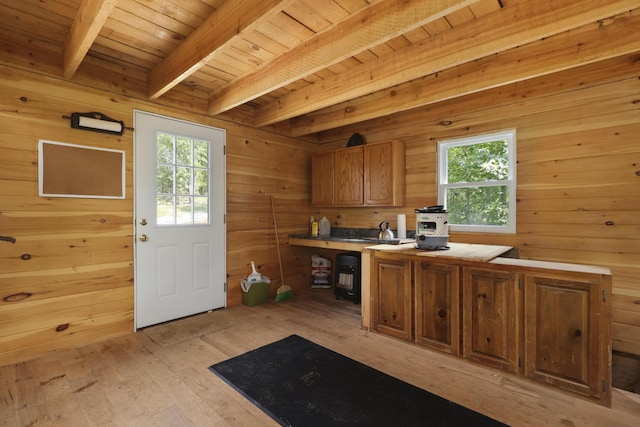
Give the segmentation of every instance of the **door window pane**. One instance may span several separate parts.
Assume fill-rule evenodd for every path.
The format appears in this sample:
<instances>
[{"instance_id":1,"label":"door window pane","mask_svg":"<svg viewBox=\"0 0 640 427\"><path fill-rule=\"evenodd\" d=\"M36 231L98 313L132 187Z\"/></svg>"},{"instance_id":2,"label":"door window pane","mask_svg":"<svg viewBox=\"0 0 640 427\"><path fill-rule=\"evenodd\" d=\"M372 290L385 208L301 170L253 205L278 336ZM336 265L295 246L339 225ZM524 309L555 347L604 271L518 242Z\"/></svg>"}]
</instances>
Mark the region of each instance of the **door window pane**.
<instances>
[{"instance_id":1,"label":"door window pane","mask_svg":"<svg viewBox=\"0 0 640 427\"><path fill-rule=\"evenodd\" d=\"M201 196L205 196L209 194L209 177L208 170L204 169L197 169L193 172L195 172L194 187L195 185L194 192L195 194Z\"/></svg>"},{"instance_id":2,"label":"door window pane","mask_svg":"<svg viewBox=\"0 0 640 427\"><path fill-rule=\"evenodd\" d=\"M157 225L180 225L209 224L210 214L209 180L210 176L209 166L210 141L196 140L187 136L178 136L163 132L156 132L156 163Z\"/></svg>"},{"instance_id":3,"label":"door window pane","mask_svg":"<svg viewBox=\"0 0 640 427\"><path fill-rule=\"evenodd\" d=\"M162 133L159 133L156 138L157 140L157 162L160 163L169 164L173 163L174 150L173 149L175 136Z\"/></svg>"},{"instance_id":4,"label":"door window pane","mask_svg":"<svg viewBox=\"0 0 640 427\"><path fill-rule=\"evenodd\" d=\"M209 224L209 197L194 197L194 222L197 224Z\"/></svg>"},{"instance_id":5,"label":"door window pane","mask_svg":"<svg viewBox=\"0 0 640 427\"><path fill-rule=\"evenodd\" d=\"M175 224L175 217L174 196L165 196L157 195L157 225L168 225Z\"/></svg>"},{"instance_id":6,"label":"door window pane","mask_svg":"<svg viewBox=\"0 0 640 427\"><path fill-rule=\"evenodd\" d=\"M206 141L194 141L194 166L202 168L207 168L209 164L209 143Z\"/></svg>"},{"instance_id":7,"label":"door window pane","mask_svg":"<svg viewBox=\"0 0 640 427\"><path fill-rule=\"evenodd\" d=\"M189 195L193 192L191 191L192 185L191 186L192 177L191 179L192 168L184 167L176 167L176 189L175 193L179 195Z\"/></svg>"},{"instance_id":8,"label":"door window pane","mask_svg":"<svg viewBox=\"0 0 640 427\"><path fill-rule=\"evenodd\" d=\"M193 140L183 137L177 137L176 146L176 150L177 164L184 165L188 165L193 166L192 159Z\"/></svg>"},{"instance_id":9,"label":"door window pane","mask_svg":"<svg viewBox=\"0 0 640 427\"><path fill-rule=\"evenodd\" d=\"M169 166L163 165L157 165L157 194L173 194L173 168Z\"/></svg>"},{"instance_id":10,"label":"door window pane","mask_svg":"<svg viewBox=\"0 0 640 427\"><path fill-rule=\"evenodd\" d=\"M193 197L177 197L176 210L177 214L176 223L179 224L193 224Z\"/></svg>"}]
</instances>

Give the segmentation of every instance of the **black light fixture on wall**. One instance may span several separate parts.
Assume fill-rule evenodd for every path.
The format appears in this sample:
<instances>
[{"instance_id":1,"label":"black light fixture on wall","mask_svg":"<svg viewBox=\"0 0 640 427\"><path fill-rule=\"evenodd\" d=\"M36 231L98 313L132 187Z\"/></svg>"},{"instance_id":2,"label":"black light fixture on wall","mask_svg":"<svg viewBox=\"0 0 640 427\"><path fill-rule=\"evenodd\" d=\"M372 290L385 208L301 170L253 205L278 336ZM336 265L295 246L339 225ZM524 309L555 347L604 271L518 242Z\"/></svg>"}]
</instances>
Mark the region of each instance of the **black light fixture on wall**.
<instances>
[{"instance_id":1,"label":"black light fixture on wall","mask_svg":"<svg viewBox=\"0 0 640 427\"><path fill-rule=\"evenodd\" d=\"M98 112L93 112L81 113L73 112L70 117L65 115L64 118L69 118L71 127L72 128L82 129L92 131L112 134L123 135L125 127L125 125L123 121L114 120L103 114Z\"/></svg>"}]
</instances>

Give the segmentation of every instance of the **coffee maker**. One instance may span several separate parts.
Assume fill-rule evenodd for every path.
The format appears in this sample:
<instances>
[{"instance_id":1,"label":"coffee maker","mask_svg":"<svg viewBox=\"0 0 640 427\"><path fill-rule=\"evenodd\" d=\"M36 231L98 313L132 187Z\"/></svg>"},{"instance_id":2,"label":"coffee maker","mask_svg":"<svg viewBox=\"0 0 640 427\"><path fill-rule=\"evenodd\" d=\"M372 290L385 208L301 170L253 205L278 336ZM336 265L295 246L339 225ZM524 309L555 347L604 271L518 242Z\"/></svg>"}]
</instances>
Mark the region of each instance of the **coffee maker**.
<instances>
[{"instance_id":1,"label":"coffee maker","mask_svg":"<svg viewBox=\"0 0 640 427\"><path fill-rule=\"evenodd\" d=\"M441 204L427 207L415 209L416 217L416 248L428 250L445 250L449 249L448 245L448 213Z\"/></svg>"}]
</instances>

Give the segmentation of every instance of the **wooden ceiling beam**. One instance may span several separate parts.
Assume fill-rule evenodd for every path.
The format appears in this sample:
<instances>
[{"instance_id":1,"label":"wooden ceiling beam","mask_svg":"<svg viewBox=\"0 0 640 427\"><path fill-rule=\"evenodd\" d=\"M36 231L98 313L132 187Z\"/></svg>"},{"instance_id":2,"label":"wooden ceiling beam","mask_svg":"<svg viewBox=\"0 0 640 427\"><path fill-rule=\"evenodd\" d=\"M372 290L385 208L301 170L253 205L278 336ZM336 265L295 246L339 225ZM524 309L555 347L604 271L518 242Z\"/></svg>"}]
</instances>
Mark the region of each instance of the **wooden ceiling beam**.
<instances>
[{"instance_id":1,"label":"wooden ceiling beam","mask_svg":"<svg viewBox=\"0 0 640 427\"><path fill-rule=\"evenodd\" d=\"M331 26L310 39L289 50L273 60L258 67L252 72L237 79L212 95L209 101L209 114L215 115L252 100L352 56L378 44L383 43L406 32L472 4L480 0L433 0L429 1L411 0L385 0L374 4L335 25Z\"/></svg>"},{"instance_id":2,"label":"wooden ceiling beam","mask_svg":"<svg viewBox=\"0 0 640 427\"><path fill-rule=\"evenodd\" d=\"M640 51L640 41L636 36L634 28L640 28L640 9L599 23L595 23L489 57L434 74L403 84L295 118L292 122L291 135L301 136L393 114L398 112L425 106L466 95L546 75Z\"/></svg>"},{"instance_id":3,"label":"wooden ceiling beam","mask_svg":"<svg viewBox=\"0 0 640 427\"><path fill-rule=\"evenodd\" d=\"M219 48L220 48L243 32L250 31L261 22L267 20L287 7L294 0L261 0L257 2L253 0L242 0L238 1L226 1L182 42L177 48L172 51L148 73L148 99L155 99L165 93L207 63Z\"/></svg>"},{"instance_id":4,"label":"wooden ceiling beam","mask_svg":"<svg viewBox=\"0 0 640 427\"><path fill-rule=\"evenodd\" d=\"M305 114L372 93L489 56L625 12L640 7L640 0L581 1L569 0L556 0L552 2L541 2L537 0L527 0L509 6L410 46L378 59L357 66L347 71L261 106L256 111L256 126L263 126Z\"/></svg>"},{"instance_id":5,"label":"wooden ceiling beam","mask_svg":"<svg viewBox=\"0 0 640 427\"><path fill-rule=\"evenodd\" d=\"M71 79L94 42L115 6L118 0L83 0L79 8L76 16L69 33L65 41L63 49L63 77L67 79Z\"/></svg>"}]
</instances>

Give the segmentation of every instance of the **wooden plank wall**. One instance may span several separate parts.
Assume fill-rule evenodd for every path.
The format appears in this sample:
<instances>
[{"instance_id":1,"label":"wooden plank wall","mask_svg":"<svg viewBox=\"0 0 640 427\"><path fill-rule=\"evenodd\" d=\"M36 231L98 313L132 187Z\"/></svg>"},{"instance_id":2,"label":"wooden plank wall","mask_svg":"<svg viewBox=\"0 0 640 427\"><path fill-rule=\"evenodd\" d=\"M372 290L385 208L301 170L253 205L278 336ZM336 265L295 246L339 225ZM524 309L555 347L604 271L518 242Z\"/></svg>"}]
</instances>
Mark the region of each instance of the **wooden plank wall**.
<instances>
[{"instance_id":1,"label":"wooden plank wall","mask_svg":"<svg viewBox=\"0 0 640 427\"><path fill-rule=\"evenodd\" d=\"M280 281L270 200L272 194L275 199L286 271L291 283L298 273L308 270L286 244L288 233L301 232L307 227L310 188L308 173L310 153L317 145L199 114L150 103L49 77L0 66L0 180L0 236L14 238L16 243L0 240L0 365L28 359L43 353L81 345L132 332L134 328L133 223L133 136L129 130L121 137L69 128L69 121L60 117L78 111L99 111L132 126L133 110L140 109L227 129L227 238L228 306L241 304L240 279L250 272L249 261L254 260L262 272L274 280L271 290L273 296ZM42 198L38 196L38 139L125 150L127 158L127 194L124 200Z\"/></svg>"},{"instance_id":2,"label":"wooden plank wall","mask_svg":"<svg viewBox=\"0 0 640 427\"><path fill-rule=\"evenodd\" d=\"M131 124L131 115L123 104L111 102L109 98L44 79L35 79L25 73L16 73L3 68L0 90L3 94L0 118L3 131L0 136L0 235L15 238L15 243L0 242L0 363L26 359L45 352L130 332L133 324L132 178L132 133L127 131L122 137L70 129L69 121L61 117L79 111L98 111ZM126 200L52 198L38 197L38 139L113 149L124 149L126 153Z\"/></svg>"},{"instance_id":3,"label":"wooden plank wall","mask_svg":"<svg viewBox=\"0 0 640 427\"><path fill-rule=\"evenodd\" d=\"M323 134L324 149L343 145L352 133L361 132L369 142L391 139L403 140L407 146L406 159L407 168L406 203L402 209L339 209L316 211L315 215L327 215L334 226L357 227L361 226L374 227L385 218L395 227L397 213L407 213L407 228L411 229L415 221L414 208L437 203L436 140L512 128L517 131L517 233L513 235L451 233L451 241L517 246L522 258L609 266L613 273L613 349L640 355L640 140L640 63L637 56L630 56L465 97L438 105L414 110Z\"/></svg>"},{"instance_id":4,"label":"wooden plank wall","mask_svg":"<svg viewBox=\"0 0 640 427\"><path fill-rule=\"evenodd\" d=\"M636 57L628 57L482 93L323 134L324 149L344 145L352 133L360 132L371 142L401 138L407 146L407 201L400 209L312 209L309 205L309 153L317 148L314 144L204 115L204 98L184 93L170 106L147 103L133 88L114 96L112 85L125 81L128 70L113 70L114 80L91 81L93 60L79 76L82 86L7 67L0 68L0 123L4 132L0 133L0 236L14 236L16 244L0 241L0 364L23 360L47 351L96 341L133 330L133 225L131 134L119 138L70 129L60 115L96 109L131 124L134 107L227 129L227 240L228 306L241 303L240 279L248 273L251 259L273 280L271 295L280 284L270 199L274 196L286 283L297 289L308 286L311 253L334 257L334 252L287 246L286 234L305 232L309 215L327 215L334 226L373 228L384 218L395 226L396 213L406 213L409 229L414 221L413 208L436 203L436 139L468 135L512 127L518 130L518 233L514 235L452 235L453 241L516 245L524 258L603 265L614 269L614 349L640 355L640 291L639 270L640 234L639 135L640 125L638 103L640 64ZM97 146L127 149L127 200L50 200L37 197L37 140L41 138L84 144L89 136ZM105 90L87 88L88 84Z\"/></svg>"}]
</instances>

